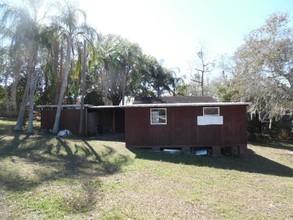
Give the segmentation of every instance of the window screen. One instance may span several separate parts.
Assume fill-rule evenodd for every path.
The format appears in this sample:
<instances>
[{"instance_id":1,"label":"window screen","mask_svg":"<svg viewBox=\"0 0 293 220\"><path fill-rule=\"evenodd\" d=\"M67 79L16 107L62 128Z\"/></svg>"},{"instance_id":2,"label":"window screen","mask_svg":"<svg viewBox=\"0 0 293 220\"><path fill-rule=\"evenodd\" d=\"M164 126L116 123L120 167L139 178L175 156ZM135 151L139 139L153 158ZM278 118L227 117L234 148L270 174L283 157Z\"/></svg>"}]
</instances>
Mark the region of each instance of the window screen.
<instances>
[{"instance_id":1,"label":"window screen","mask_svg":"<svg viewBox=\"0 0 293 220\"><path fill-rule=\"evenodd\" d=\"M219 107L204 107L203 110L203 115L212 116L218 116L219 114Z\"/></svg>"},{"instance_id":2,"label":"window screen","mask_svg":"<svg viewBox=\"0 0 293 220\"><path fill-rule=\"evenodd\" d=\"M167 124L167 110L164 108L154 108L156 109L151 109L150 112L150 116L151 124L154 125L163 124Z\"/></svg>"}]
</instances>

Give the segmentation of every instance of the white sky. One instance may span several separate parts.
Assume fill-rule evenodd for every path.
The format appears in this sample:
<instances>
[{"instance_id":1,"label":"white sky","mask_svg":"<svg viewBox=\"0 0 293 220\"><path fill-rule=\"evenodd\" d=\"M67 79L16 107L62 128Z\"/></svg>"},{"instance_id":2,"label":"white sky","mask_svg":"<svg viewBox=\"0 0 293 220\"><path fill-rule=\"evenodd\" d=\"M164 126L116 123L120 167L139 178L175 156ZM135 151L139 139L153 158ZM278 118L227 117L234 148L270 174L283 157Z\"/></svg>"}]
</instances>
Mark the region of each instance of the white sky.
<instances>
[{"instance_id":1,"label":"white sky","mask_svg":"<svg viewBox=\"0 0 293 220\"><path fill-rule=\"evenodd\" d=\"M88 22L103 34L112 33L118 34L127 39L140 45L145 53L155 56L159 60L164 59L164 66L168 68L175 67L179 67L182 74L189 74L188 68L190 61L195 59L200 44L204 45L211 57L215 57L225 54L232 54L243 41L244 37L253 29L260 27L271 13L276 12L285 12L290 14L290 18L292 21L293 9L293 0L193 0L80 0L80 7L86 11L88 18Z\"/></svg>"}]
</instances>

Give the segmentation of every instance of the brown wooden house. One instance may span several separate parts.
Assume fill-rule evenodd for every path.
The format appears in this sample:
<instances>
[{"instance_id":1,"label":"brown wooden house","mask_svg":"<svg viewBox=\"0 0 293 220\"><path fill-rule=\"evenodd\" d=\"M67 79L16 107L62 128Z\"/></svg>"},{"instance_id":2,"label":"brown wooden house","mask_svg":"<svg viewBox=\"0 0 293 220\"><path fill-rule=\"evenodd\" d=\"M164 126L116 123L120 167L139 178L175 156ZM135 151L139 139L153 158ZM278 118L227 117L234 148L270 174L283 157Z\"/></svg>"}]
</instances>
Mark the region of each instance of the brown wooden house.
<instances>
[{"instance_id":1,"label":"brown wooden house","mask_svg":"<svg viewBox=\"0 0 293 220\"><path fill-rule=\"evenodd\" d=\"M186 151L195 151L198 149L207 149L215 155L223 153L234 154L239 155L245 153L247 146L246 129L247 125L246 110L248 103L216 102L212 97L164 97L160 98L136 98L132 105L122 106L86 106L84 134L91 135L98 133L104 133L108 132L125 134L125 143L128 148L148 148L160 150L168 148L178 149ZM62 115L61 128L68 129L75 133L79 127L79 111L78 106L75 106L76 117L67 113L74 110L64 109ZM54 115L54 109L43 108L41 128L46 129L52 128L54 120L50 119L48 124L48 115ZM72 118L72 121L66 118Z\"/></svg>"}]
</instances>

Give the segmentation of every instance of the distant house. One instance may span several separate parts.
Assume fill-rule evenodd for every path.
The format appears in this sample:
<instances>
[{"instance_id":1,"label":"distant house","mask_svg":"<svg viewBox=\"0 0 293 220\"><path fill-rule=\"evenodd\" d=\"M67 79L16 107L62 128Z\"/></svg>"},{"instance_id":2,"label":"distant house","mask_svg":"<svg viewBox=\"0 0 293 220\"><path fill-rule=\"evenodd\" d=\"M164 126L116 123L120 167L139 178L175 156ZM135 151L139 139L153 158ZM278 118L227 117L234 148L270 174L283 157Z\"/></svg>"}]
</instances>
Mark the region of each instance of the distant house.
<instances>
[{"instance_id":1,"label":"distant house","mask_svg":"<svg viewBox=\"0 0 293 220\"><path fill-rule=\"evenodd\" d=\"M246 129L247 125L246 110L248 103L228 102L217 102L211 97L189 97L163 97L159 98L141 97L135 99L133 104L125 106L86 106L85 111L85 134L92 135L92 134L109 132L125 134L125 143L128 148L148 148L160 150L168 148L178 149L192 152L198 149L207 149L215 155L219 155L223 153L239 155L245 153L247 146ZM71 106L71 108L64 108L62 114L61 128L71 129L72 133L77 133L79 120L78 106ZM47 129L52 128L52 119L48 118L55 114L55 106L49 110L48 106L40 106L42 109L42 128ZM70 116L69 111L75 112L74 116ZM75 118L67 121L67 117Z\"/></svg>"},{"instance_id":2,"label":"distant house","mask_svg":"<svg viewBox=\"0 0 293 220\"><path fill-rule=\"evenodd\" d=\"M160 98L154 97L136 97L134 100L133 104L164 104L169 103L167 104L174 103L180 104L193 103L204 103L209 102L207 103L213 102L217 102L213 97L209 96L168 96L164 97L158 97Z\"/></svg>"}]
</instances>

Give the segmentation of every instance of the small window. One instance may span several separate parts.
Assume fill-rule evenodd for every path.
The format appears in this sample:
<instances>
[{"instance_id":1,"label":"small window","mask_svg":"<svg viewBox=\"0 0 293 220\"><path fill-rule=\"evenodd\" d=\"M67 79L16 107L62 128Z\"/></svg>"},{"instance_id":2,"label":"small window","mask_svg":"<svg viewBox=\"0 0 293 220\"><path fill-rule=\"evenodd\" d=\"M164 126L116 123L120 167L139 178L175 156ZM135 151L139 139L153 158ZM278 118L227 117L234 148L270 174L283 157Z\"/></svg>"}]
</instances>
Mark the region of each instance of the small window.
<instances>
[{"instance_id":1,"label":"small window","mask_svg":"<svg viewBox=\"0 0 293 220\"><path fill-rule=\"evenodd\" d=\"M204 107L203 110L203 115L206 116L217 116L221 115L219 113L219 107Z\"/></svg>"},{"instance_id":2,"label":"small window","mask_svg":"<svg viewBox=\"0 0 293 220\"><path fill-rule=\"evenodd\" d=\"M150 115L151 125L156 125L167 124L167 112L166 108L154 108L156 109L151 109L150 111Z\"/></svg>"}]
</instances>

